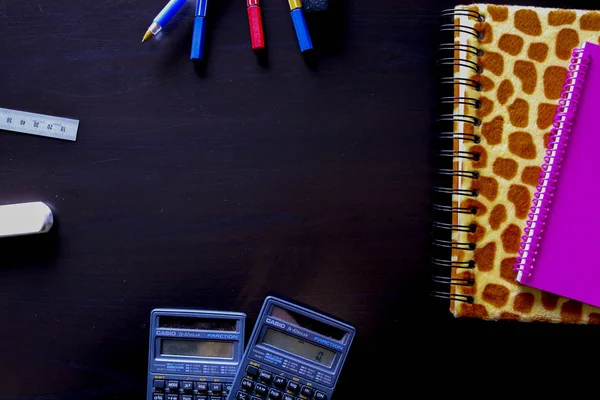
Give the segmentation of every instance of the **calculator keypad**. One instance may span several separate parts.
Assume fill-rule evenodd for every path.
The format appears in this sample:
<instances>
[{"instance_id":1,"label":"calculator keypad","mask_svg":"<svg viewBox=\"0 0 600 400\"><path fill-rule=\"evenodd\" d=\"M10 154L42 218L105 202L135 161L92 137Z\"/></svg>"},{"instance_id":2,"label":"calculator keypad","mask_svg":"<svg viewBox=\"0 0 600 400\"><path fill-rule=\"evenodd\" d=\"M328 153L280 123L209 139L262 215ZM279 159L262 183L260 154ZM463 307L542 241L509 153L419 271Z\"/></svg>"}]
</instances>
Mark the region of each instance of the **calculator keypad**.
<instances>
[{"instance_id":1,"label":"calculator keypad","mask_svg":"<svg viewBox=\"0 0 600 400\"><path fill-rule=\"evenodd\" d=\"M329 400L326 394L309 386L301 384L293 380L289 380L284 377L276 375L266 370L260 369L252 365L247 365L246 370L246 377L242 379L241 384L242 390L238 390L232 400Z\"/></svg>"},{"instance_id":2,"label":"calculator keypad","mask_svg":"<svg viewBox=\"0 0 600 400\"><path fill-rule=\"evenodd\" d=\"M184 380L175 380L153 379L153 389L152 400L227 400L229 392L231 391L232 383ZM250 400L249 396L246 400Z\"/></svg>"}]
</instances>

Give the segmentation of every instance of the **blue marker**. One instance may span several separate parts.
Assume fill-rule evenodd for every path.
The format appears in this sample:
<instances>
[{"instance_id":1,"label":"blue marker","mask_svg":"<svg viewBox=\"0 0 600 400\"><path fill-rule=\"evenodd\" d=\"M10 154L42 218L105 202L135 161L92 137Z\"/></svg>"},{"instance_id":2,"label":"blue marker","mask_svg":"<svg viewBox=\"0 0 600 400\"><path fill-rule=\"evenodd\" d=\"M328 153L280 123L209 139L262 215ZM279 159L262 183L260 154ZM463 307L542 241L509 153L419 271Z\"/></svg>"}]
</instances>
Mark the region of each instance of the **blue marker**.
<instances>
[{"instance_id":1,"label":"blue marker","mask_svg":"<svg viewBox=\"0 0 600 400\"><path fill-rule=\"evenodd\" d=\"M186 2L188 0L170 0L168 3L155 18L145 34L143 38L142 42L144 42L152 37L158 33L173 17L182 7Z\"/></svg>"},{"instance_id":2,"label":"blue marker","mask_svg":"<svg viewBox=\"0 0 600 400\"><path fill-rule=\"evenodd\" d=\"M201 60L203 56L204 50L205 37L206 27L205 19L208 0L196 0L196 4L194 25L193 30L191 51L190 58L192 60Z\"/></svg>"},{"instance_id":3,"label":"blue marker","mask_svg":"<svg viewBox=\"0 0 600 400\"><path fill-rule=\"evenodd\" d=\"M291 15L296 33L301 52L312 49L313 47L310 35L303 13L301 0L288 0L291 12Z\"/></svg>"}]
</instances>

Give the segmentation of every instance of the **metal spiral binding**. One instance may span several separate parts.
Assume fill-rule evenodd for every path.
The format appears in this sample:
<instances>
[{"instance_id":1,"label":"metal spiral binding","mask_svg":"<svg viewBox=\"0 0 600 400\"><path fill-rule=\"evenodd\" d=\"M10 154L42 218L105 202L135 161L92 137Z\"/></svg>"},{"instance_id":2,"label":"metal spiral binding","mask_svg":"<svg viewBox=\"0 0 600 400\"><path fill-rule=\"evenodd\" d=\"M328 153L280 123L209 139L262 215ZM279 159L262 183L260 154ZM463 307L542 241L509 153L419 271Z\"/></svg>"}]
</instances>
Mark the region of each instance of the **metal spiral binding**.
<instances>
[{"instance_id":1,"label":"metal spiral binding","mask_svg":"<svg viewBox=\"0 0 600 400\"><path fill-rule=\"evenodd\" d=\"M540 179L534 197L520 246L519 255L516 261L514 269L519 271L519 281L525 284L532 275L533 265L539 249L540 242L556 182L560 169L564 154L571 132L573 117L578 105L583 83L588 67L589 59L584 57L584 48L577 48L573 50L568 73L553 122Z\"/></svg>"},{"instance_id":2,"label":"metal spiral binding","mask_svg":"<svg viewBox=\"0 0 600 400\"><path fill-rule=\"evenodd\" d=\"M456 43L443 43L438 48L440 56L437 62L438 67L466 68L477 74L482 73L482 68L475 61L455 56L457 52L478 57L483 56L483 51L471 45ZM461 232L474 233L477 229L475 224L463 225L436 220L433 222L434 236L431 243L437 248L449 250L475 251L476 244L471 242L459 242L448 240L452 232ZM431 257L431 265L437 269L445 271L443 275L433 274L431 278L433 283L448 287L457 286L471 286L475 283L472 278L454 278L450 272L454 269L474 269L476 265L475 260L455 261L450 258ZM444 204L434 204L432 209L436 212L451 215L459 213L464 214L477 214L477 207L464 207L452 205L452 196L475 197L479 195L479 191L453 187L435 186L434 192L446 196ZM457 103L475 110L481 107L480 99L470 97L450 96L441 98L440 104L451 111ZM441 113L438 117L438 123L449 123L460 122L477 126L481 126L481 120L475 116L467 114ZM482 88L481 83L474 79L452 76L446 76L441 79L441 85L464 86L479 92ZM478 162L481 154L471 151L455 150L452 144L452 150L441 150L438 155L443 159L464 159ZM480 40L483 38L483 34L473 27L454 23L444 23L440 27L441 32L466 33ZM480 137L469 132L441 131L438 138L446 140L479 143ZM438 175L446 178L479 179L478 171L438 168ZM473 10L450 9L442 11L441 16L453 18L461 16L482 22L486 19L478 12ZM473 303L473 296L442 290L435 290L430 293L433 297L469 303ZM437 238L436 235L444 235L445 238Z\"/></svg>"}]
</instances>

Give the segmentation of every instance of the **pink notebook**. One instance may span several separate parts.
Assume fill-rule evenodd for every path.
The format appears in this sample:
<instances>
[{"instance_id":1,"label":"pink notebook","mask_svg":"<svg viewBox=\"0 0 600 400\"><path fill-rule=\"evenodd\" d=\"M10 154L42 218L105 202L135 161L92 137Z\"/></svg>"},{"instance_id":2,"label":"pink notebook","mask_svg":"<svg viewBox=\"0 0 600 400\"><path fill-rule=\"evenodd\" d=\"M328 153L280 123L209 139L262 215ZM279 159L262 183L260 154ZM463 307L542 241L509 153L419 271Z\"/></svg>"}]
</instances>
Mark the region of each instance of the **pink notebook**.
<instances>
[{"instance_id":1,"label":"pink notebook","mask_svg":"<svg viewBox=\"0 0 600 400\"><path fill-rule=\"evenodd\" d=\"M600 307L600 200L600 173L599 169L600 147L600 46L586 41L581 48L575 49L554 121L538 188L534 198L515 267L518 271L517 281L525 285Z\"/></svg>"}]
</instances>

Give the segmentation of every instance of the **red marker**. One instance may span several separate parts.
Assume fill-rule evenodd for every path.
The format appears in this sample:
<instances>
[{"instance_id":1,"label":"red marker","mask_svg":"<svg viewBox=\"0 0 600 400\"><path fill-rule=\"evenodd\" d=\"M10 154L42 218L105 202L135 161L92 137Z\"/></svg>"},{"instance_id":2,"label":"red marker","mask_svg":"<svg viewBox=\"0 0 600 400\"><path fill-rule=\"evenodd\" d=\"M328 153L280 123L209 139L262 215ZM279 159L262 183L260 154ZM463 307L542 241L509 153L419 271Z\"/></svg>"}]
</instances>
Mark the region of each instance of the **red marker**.
<instances>
[{"instance_id":1,"label":"red marker","mask_svg":"<svg viewBox=\"0 0 600 400\"><path fill-rule=\"evenodd\" d=\"M247 0L247 6L249 23L252 46L252 50L259 50L265 48L265 44L263 28L261 12L260 7L259 0Z\"/></svg>"}]
</instances>

